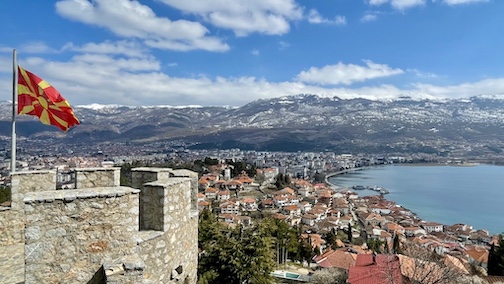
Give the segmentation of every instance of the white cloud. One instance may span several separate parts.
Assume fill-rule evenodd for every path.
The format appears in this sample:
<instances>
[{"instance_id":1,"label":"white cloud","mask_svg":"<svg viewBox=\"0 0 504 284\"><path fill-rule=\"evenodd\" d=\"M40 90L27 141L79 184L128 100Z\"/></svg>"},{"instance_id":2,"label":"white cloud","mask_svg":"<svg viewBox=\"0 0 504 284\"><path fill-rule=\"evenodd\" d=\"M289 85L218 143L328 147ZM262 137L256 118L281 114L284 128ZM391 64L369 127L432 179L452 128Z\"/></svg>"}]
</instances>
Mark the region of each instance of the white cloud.
<instances>
[{"instance_id":1,"label":"white cloud","mask_svg":"<svg viewBox=\"0 0 504 284\"><path fill-rule=\"evenodd\" d=\"M227 51L229 46L216 37L207 36L209 30L199 23L185 20L172 21L167 18L157 17L151 8L136 1L124 0L95 0L91 2L87 0L63 0L56 3L56 9L58 14L69 19L109 29L118 36L141 39L149 46L162 49L171 49L181 51L185 51L199 49L210 51Z\"/></svg>"},{"instance_id":2,"label":"white cloud","mask_svg":"<svg viewBox=\"0 0 504 284\"><path fill-rule=\"evenodd\" d=\"M314 9L311 9L308 14L308 22L315 24L331 24L342 25L346 25L346 17L344 16L337 16L332 20L322 17L318 11Z\"/></svg>"},{"instance_id":3,"label":"white cloud","mask_svg":"<svg viewBox=\"0 0 504 284\"><path fill-rule=\"evenodd\" d=\"M438 75L437 75L433 73L423 72L417 69L408 69L405 71L413 73L418 77L425 78L438 78Z\"/></svg>"},{"instance_id":4,"label":"white cloud","mask_svg":"<svg viewBox=\"0 0 504 284\"><path fill-rule=\"evenodd\" d=\"M422 93L429 94L436 97L456 97L460 98L479 95L498 94L504 94L504 78L497 78L493 79L487 79L476 82L464 83L458 85L444 86L438 86L430 84L412 84L417 92Z\"/></svg>"},{"instance_id":5,"label":"white cloud","mask_svg":"<svg viewBox=\"0 0 504 284\"><path fill-rule=\"evenodd\" d=\"M417 6L425 5L426 1L427 0L369 0L368 3L369 5L376 6L389 3L395 9L399 10L403 10L411 8Z\"/></svg>"},{"instance_id":6,"label":"white cloud","mask_svg":"<svg viewBox=\"0 0 504 284\"><path fill-rule=\"evenodd\" d=\"M394 8L399 10L403 10L417 6L425 5L426 0L391 0L391 4Z\"/></svg>"},{"instance_id":7,"label":"white cloud","mask_svg":"<svg viewBox=\"0 0 504 284\"><path fill-rule=\"evenodd\" d=\"M361 19L362 22L369 22L374 21L379 17L375 14L365 14Z\"/></svg>"},{"instance_id":8,"label":"white cloud","mask_svg":"<svg viewBox=\"0 0 504 284\"><path fill-rule=\"evenodd\" d=\"M279 46L279 50L283 50L289 47L290 47L290 44L288 42L282 41L280 41L278 42Z\"/></svg>"},{"instance_id":9,"label":"white cloud","mask_svg":"<svg viewBox=\"0 0 504 284\"><path fill-rule=\"evenodd\" d=\"M88 43L81 46L77 46L72 43L68 43L61 49L65 50L69 50L86 53L112 54L120 55L124 55L132 57L143 57L148 51L142 46L136 42L130 41L120 41L114 42L110 41L106 41L101 43Z\"/></svg>"},{"instance_id":10,"label":"white cloud","mask_svg":"<svg viewBox=\"0 0 504 284\"><path fill-rule=\"evenodd\" d=\"M289 32L290 28L290 22L302 19L302 8L293 0L235 0L231 1L227 0L214 0L210 1L194 0L159 0L163 3L187 13L198 15L208 22L217 27L231 30L238 36L246 36L252 33L259 33L271 35L281 35Z\"/></svg>"},{"instance_id":11,"label":"white cloud","mask_svg":"<svg viewBox=\"0 0 504 284\"><path fill-rule=\"evenodd\" d=\"M327 65L321 68L313 67L306 71L302 71L296 76L296 80L303 82L327 85L325 84L332 85L342 84L349 85L353 83L381 77L386 77L404 73L404 71L400 69L393 69L384 64L377 64L365 59L366 66L339 63L335 65Z\"/></svg>"},{"instance_id":12,"label":"white cloud","mask_svg":"<svg viewBox=\"0 0 504 284\"><path fill-rule=\"evenodd\" d=\"M478 3L487 2L490 0L443 0L443 3L450 5L458 5L463 4Z\"/></svg>"},{"instance_id":13,"label":"white cloud","mask_svg":"<svg viewBox=\"0 0 504 284\"><path fill-rule=\"evenodd\" d=\"M258 49L254 49L250 52L255 56L259 56L260 55L260 51Z\"/></svg>"},{"instance_id":14,"label":"white cloud","mask_svg":"<svg viewBox=\"0 0 504 284\"><path fill-rule=\"evenodd\" d=\"M444 86L416 83L403 88L387 84L366 86L357 88L349 87L328 87L297 81L272 82L265 79L253 77L221 77L211 78L206 76L184 77L174 77L160 71L160 63L152 58L120 57L96 53L74 56L69 62L53 62L41 57L23 57L20 64L28 70L34 72L58 89L67 100L73 105L96 103L101 104L144 105L228 105L239 106L258 99L305 93L333 96L348 99L359 97L369 99L392 99L406 95L418 98L460 98L483 94L504 94L504 78L487 79L476 82L467 82L456 85ZM340 64L339 70L350 72L350 78L339 78L343 82L353 82L369 78L402 73L401 69L392 69L386 65L366 61L366 66ZM11 56L0 56L0 67L0 100L10 100L11 86ZM415 68L407 71L414 72Z\"/></svg>"},{"instance_id":15,"label":"white cloud","mask_svg":"<svg viewBox=\"0 0 504 284\"><path fill-rule=\"evenodd\" d=\"M37 53L54 53L58 51L46 45L45 43L41 42L29 42L31 43L24 44L19 48L19 52L26 53L36 54Z\"/></svg>"},{"instance_id":16,"label":"white cloud","mask_svg":"<svg viewBox=\"0 0 504 284\"><path fill-rule=\"evenodd\" d=\"M389 2L389 0L369 0L369 5L381 5Z\"/></svg>"}]
</instances>

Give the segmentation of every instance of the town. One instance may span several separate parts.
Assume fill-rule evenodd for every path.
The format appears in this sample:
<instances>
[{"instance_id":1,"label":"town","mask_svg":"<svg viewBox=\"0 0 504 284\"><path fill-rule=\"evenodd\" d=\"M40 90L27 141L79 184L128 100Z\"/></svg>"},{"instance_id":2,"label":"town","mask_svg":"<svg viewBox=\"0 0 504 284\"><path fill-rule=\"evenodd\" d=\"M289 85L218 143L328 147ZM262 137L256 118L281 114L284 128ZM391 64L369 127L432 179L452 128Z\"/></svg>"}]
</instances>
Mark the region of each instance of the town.
<instances>
[{"instance_id":1,"label":"town","mask_svg":"<svg viewBox=\"0 0 504 284\"><path fill-rule=\"evenodd\" d=\"M197 207L200 212L212 212L222 224L231 228L252 228L264 218L270 218L284 222L293 228L300 228L300 238L308 241L313 251L312 259L275 271L271 274L279 279L307 281L325 269L337 269L343 273L350 283L362 283L352 280L365 269L375 269L380 255L393 252L401 257L387 261L400 263L402 275L416 283L435 283L436 278L426 282L417 282L428 274L432 274L431 268L416 269L414 257L397 254L400 246L405 250L411 246L434 252L443 259L444 266L436 269L448 269L449 273L437 273L435 277L451 277L455 275L486 275L490 247L499 244L499 235L490 236L487 230L474 230L470 224L443 224L422 220L411 211L386 199L383 193L370 196L360 196L355 188L343 188L328 182L326 175L330 173L342 173L367 167L394 163L433 162L435 158L422 155L398 156L382 156L305 152L296 153L243 151L239 149L219 150L188 150L176 145L169 146L181 148L175 151L167 151L162 144L147 151L127 145L103 144L97 148L77 147L73 150L65 149L61 146L55 146L53 157L45 151L22 148L17 165L19 170L58 169L58 188L71 189L74 183L71 168L90 167L122 167L127 170L124 166L159 166L182 167L192 164L199 164ZM2 187L10 186L8 158L5 154L0 163ZM370 255L376 254L377 258L366 259L374 265L359 267L364 255ZM464 163L464 159L456 159L447 162ZM3 202L2 206L9 206L9 202Z\"/></svg>"}]
</instances>

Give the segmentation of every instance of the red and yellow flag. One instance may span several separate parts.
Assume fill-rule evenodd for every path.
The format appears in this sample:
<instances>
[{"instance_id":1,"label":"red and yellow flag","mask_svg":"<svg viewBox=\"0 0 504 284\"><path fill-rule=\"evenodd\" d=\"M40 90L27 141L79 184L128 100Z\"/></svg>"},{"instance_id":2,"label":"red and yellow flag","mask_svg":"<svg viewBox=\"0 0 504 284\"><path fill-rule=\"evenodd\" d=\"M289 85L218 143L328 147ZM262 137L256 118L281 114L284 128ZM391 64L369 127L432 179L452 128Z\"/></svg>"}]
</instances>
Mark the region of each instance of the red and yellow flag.
<instances>
[{"instance_id":1,"label":"red and yellow flag","mask_svg":"<svg viewBox=\"0 0 504 284\"><path fill-rule=\"evenodd\" d=\"M79 120L75 116L71 107L65 98L64 99L57 90L45 81L37 76L19 66L18 67L18 114L25 114L38 116L41 122L47 125L52 125L56 126L65 132L74 125L79 124Z\"/></svg>"}]
</instances>

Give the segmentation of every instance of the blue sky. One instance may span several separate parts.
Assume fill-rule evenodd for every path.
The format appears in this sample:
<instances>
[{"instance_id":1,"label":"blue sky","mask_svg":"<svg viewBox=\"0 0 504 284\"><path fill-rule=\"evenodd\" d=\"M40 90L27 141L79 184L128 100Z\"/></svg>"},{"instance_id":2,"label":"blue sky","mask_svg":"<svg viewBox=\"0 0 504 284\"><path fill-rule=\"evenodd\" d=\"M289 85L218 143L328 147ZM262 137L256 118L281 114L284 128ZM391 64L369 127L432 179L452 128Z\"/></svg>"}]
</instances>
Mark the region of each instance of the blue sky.
<instances>
[{"instance_id":1,"label":"blue sky","mask_svg":"<svg viewBox=\"0 0 504 284\"><path fill-rule=\"evenodd\" d=\"M240 106L257 99L305 93L346 98L392 99L404 95L421 98L460 98L478 95L504 95L504 1L498 0L237 0L65 0L55 1L3 0L0 20L0 100L10 100L12 92L12 49L18 50L18 64L53 84L72 105L98 104L145 105L217 105Z\"/></svg>"}]
</instances>

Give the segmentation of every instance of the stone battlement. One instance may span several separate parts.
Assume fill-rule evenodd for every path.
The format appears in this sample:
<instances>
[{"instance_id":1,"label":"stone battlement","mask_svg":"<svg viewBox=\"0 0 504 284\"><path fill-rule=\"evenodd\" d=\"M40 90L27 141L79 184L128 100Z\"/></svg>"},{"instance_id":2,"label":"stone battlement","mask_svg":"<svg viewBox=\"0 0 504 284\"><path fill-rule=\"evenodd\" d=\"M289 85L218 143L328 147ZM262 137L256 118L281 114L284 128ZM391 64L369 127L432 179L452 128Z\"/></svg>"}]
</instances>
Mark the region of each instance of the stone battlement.
<instances>
[{"instance_id":1,"label":"stone battlement","mask_svg":"<svg viewBox=\"0 0 504 284\"><path fill-rule=\"evenodd\" d=\"M119 186L120 168L87 168L75 170L75 189L65 190L56 190L56 171L40 171L20 172L12 174L12 201L10 210L0 210L0 259L15 249L25 262L23 266L0 277L0 283L98 283L196 283L197 251L197 228L198 224L196 207L197 193L197 173L185 170L176 170L156 168L138 168L132 170L132 187ZM0 263L0 271L7 271L4 266L8 263Z\"/></svg>"}]
</instances>

